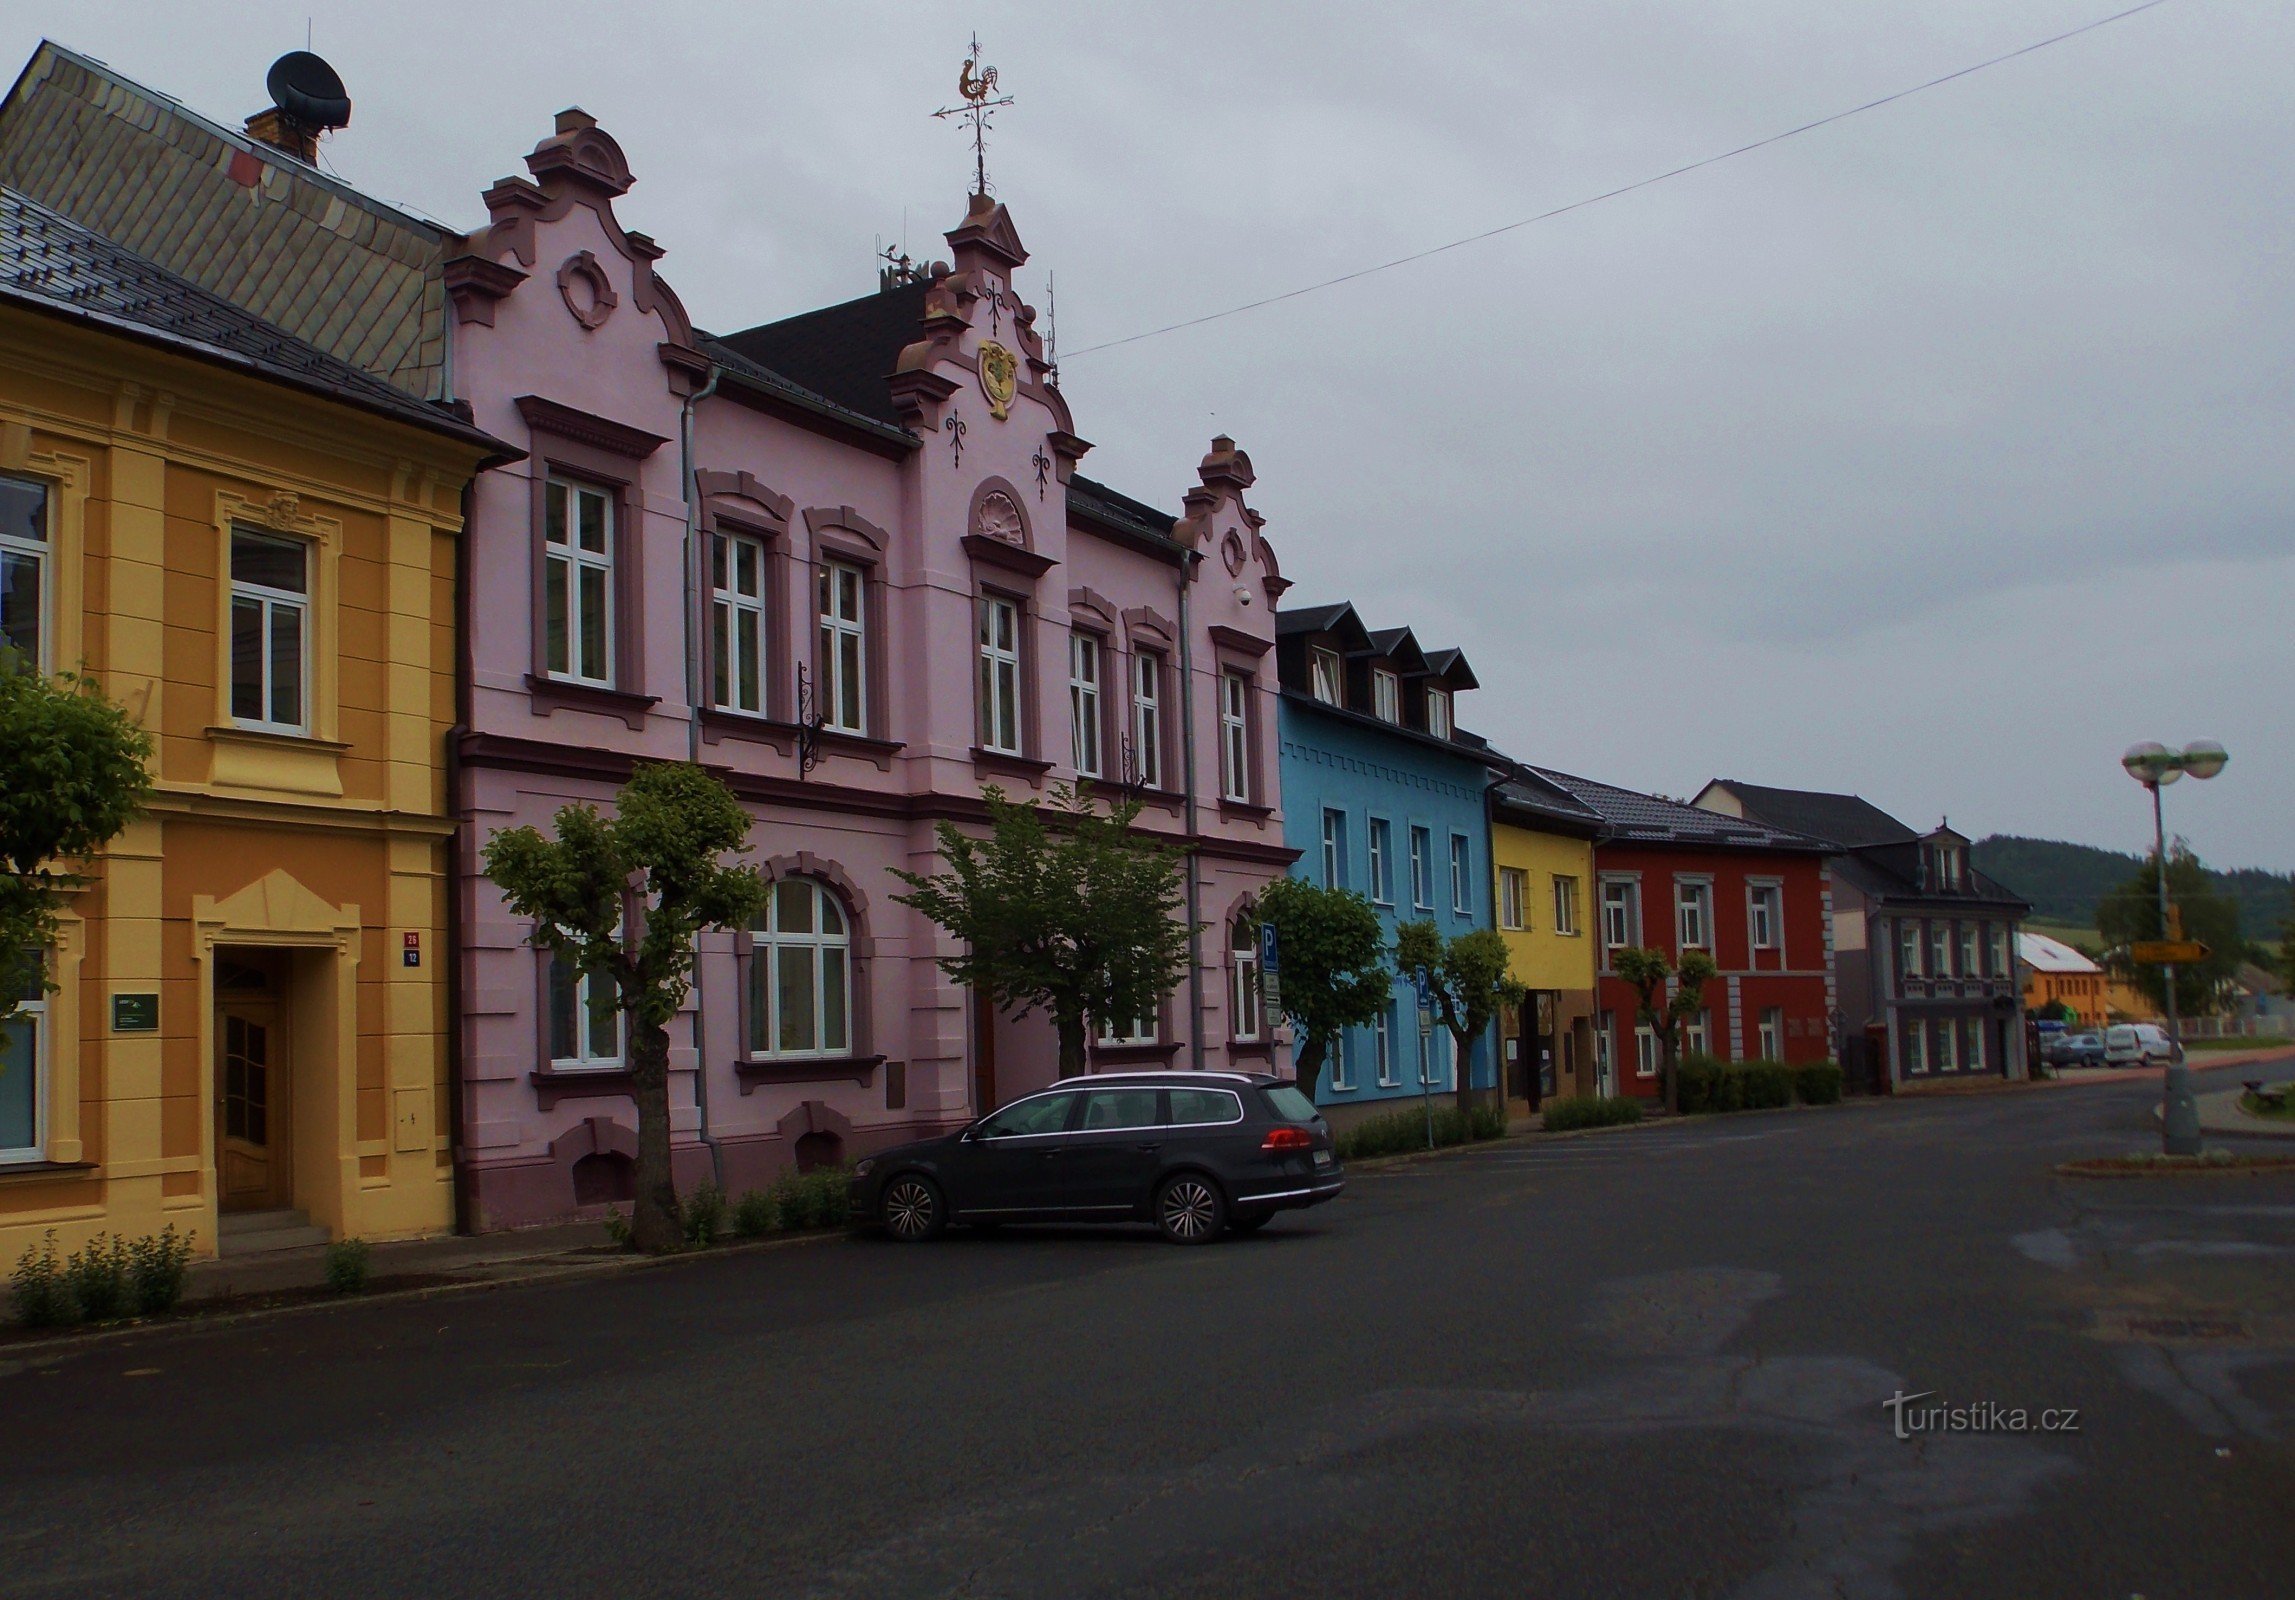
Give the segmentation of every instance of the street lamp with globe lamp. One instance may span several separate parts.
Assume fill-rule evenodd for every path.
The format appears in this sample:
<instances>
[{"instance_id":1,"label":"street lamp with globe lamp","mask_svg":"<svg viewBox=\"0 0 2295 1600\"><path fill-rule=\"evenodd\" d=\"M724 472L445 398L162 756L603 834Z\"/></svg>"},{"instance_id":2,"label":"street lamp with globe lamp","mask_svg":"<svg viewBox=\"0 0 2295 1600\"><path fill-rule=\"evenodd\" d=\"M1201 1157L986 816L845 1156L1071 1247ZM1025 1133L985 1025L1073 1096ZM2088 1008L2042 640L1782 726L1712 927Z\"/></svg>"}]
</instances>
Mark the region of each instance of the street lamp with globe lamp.
<instances>
[{"instance_id":1,"label":"street lamp with globe lamp","mask_svg":"<svg viewBox=\"0 0 2295 1600\"><path fill-rule=\"evenodd\" d=\"M2129 775L2149 789L2153 802L2161 938L2173 938L2175 927L2170 908L2161 790L2186 774L2203 781L2219 774L2229 758L2220 742L2200 739L2177 752L2150 740L2128 748L2121 761ZM2170 1156L2197 1156L2201 1150L2201 1136L2180 1034L2175 965L2162 966L2168 1032L2172 1054L2165 1074L2163 1114L2163 1150Z\"/></svg>"}]
</instances>

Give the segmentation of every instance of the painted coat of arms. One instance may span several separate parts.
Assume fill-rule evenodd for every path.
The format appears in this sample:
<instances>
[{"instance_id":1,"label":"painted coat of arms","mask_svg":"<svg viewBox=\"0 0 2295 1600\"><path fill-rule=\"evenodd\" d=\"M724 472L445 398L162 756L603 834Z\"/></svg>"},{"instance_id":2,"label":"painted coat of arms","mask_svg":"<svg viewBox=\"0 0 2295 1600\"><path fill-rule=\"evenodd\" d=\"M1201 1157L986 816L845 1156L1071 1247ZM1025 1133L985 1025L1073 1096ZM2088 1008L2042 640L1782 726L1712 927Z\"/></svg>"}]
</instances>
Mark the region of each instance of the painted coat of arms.
<instances>
[{"instance_id":1,"label":"painted coat of arms","mask_svg":"<svg viewBox=\"0 0 2295 1600\"><path fill-rule=\"evenodd\" d=\"M981 388L988 402L991 415L999 421L1008 418L1010 405L1017 391L1017 358L1011 350L993 340L982 343L979 352L978 371Z\"/></svg>"}]
</instances>

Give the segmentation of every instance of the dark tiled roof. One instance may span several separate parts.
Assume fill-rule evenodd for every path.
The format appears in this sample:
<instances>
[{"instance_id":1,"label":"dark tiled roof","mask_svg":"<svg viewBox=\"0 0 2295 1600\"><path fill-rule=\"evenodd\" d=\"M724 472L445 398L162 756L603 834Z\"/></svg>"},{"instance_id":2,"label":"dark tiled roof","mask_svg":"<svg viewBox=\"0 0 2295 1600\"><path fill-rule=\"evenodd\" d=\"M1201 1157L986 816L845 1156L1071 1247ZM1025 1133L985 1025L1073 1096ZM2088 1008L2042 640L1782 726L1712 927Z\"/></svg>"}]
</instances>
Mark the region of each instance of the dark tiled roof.
<instances>
[{"instance_id":1,"label":"dark tiled roof","mask_svg":"<svg viewBox=\"0 0 2295 1600\"><path fill-rule=\"evenodd\" d=\"M1067 504L1070 515L1148 542L1175 556L1182 550L1172 534L1177 520L1171 515L1081 475L1072 475L1068 487Z\"/></svg>"},{"instance_id":2,"label":"dark tiled roof","mask_svg":"<svg viewBox=\"0 0 2295 1600\"><path fill-rule=\"evenodd\" d=\"M1277 611L1277 632L1279 637L1310 633L1333 631L1354 614L1352 605L1343 601L1313 606L1294 606L1281 609Z\"/></svg>"},{"instance_id":3,"label":"dark tiled roof","mask_svg":"<svg viewBox=\"0 0 2295 1600\"><path fill-rule=\"evenodd\" d=\"M0 188L0 299L156 342L404 422L479 443L510 459L518 453L439 406L421 400L7 188Z\"/></svg>"},{"instance_id":4,"label":"dark tiled roof","mask_svg":"<svg viewBox=\"0 0 2295 1600\"><path fill-rule=\"evenodd\" d=\"M445 396L446 305L443 284L444 228L373 200L323 172L212 121L65 48L43 41L0 108L0 183L71 218L317 347L425 399Z\"/></svg>"},{"instance_id":5,"label":"dark tiled roof","mask_svg":"<svg viewBox=\"0 0 2295 1600\"><path fill-rule=\"evenodd\" d=\"M1552 770L1533 767L1528 770L1558 788L1602 819L1609 837L1621 842L1708 848L1803 851L1825 851L1825 843L1796 832L1753 821L1743 821L1681 803Z\"/></svg>"},{"instance_id":6,"label":"dark tiled roof","mask_svg":"<svg viewBox=\"0 0 2295 1600\"><path fill-rule=\"evenodd\" d=\"M1529 768L1516 767L1509 776L1493 787L1491 800L1498 819L1532 827L1545 827L1582 837L1593 837L1605 831L1602 817L1564 788Z\"/></svg>"},{"instance_id":7,"label":"dark tiled roof","mask_svg":"<svg viewBox=\"0 0 2295 1600\"><path fill-rule=\"evenodd\" d=\"M843 407L897 428L902 420L892 404L889 383L902 349L923 335L924 302L931 283L923 280L720 337L717 342Z\"/></svg>"},{"instance_id":8,"label":"dark tiled roof","mask_svg":"<svg viewBox=\"0 0 2295 1600\"><path fill-rule=\"evenodd\" d=\"M899 426L853 410L807 388L784 375L735 350L721 338L695 330L696 344L732 382L755 390L906 449L918 444L915 436Z\"/></svg>"},{"instance_id":9,"label":"dark tiled roof","mask_svg":"<svg viewBox=\"0 0 2295 1600\"><path fill-rule=\"evenodd\" d=\"M1719 780L1740 802L1748 817L1850 849L1874 845L1904 843L1919 838L1917 832L1857 795L1765 787L1732 780Z\"/></svg>"},{"instance_id":10,"label":"dark tiled roof","mask_svg":"<svg viewBox=\"0 0 2295 1600\"><path fill-rule=\"evenodd\" d=\"M1443 679L1454 689L1465 690L1479 688L1479 682L1461 649L1452 647L1426 652L1427 671Z\"/></svg>"}]
</instances>

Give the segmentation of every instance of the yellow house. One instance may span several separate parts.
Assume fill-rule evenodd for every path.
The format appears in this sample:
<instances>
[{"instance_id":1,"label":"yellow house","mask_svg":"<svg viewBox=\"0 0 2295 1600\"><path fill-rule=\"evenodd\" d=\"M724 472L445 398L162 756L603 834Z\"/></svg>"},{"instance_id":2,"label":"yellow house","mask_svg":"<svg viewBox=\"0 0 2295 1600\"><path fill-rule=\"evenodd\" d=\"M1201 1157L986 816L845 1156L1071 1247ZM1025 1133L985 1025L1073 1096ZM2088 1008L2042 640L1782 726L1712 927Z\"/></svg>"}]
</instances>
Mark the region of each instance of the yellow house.
<instances>
[{"instance_id":1,"label":"yellow house","mask_svg":"<svg viewBox=\"0 0 2295 1600\"><path fill-rule=\"evenodd\" d=\"M1595 942L1590 925L1598 819L1570 796L1531 773L1519 770L1491 791L1491 837L1496 925L1509 948L1511 970L1531 992L1518 1013L1501 1018L1501 1048L1510 1111L1524 1115L1548 1097L1616 1092L1597 1055Z\"/></svg>"},{"instance_id":2,"label":"yellow house","mask_svg":"<svg viewBox=\"0 0 2295 1600\"><path fill-rule=\"evenodd\" d=\"M351 368L8 190L0 189L0 632L43 671L85 670L154 735L156 795L148 813L88 864L49 959L53 986L0 1027L0 1261L54 1230L66 1250L95 1234L195 1230L198 1255L333 1237L413 1235L453 1224L447 1012L445 736L456 719L457 551L464 486L502 447L451 414Z\"/></svg>"}]
</instances>

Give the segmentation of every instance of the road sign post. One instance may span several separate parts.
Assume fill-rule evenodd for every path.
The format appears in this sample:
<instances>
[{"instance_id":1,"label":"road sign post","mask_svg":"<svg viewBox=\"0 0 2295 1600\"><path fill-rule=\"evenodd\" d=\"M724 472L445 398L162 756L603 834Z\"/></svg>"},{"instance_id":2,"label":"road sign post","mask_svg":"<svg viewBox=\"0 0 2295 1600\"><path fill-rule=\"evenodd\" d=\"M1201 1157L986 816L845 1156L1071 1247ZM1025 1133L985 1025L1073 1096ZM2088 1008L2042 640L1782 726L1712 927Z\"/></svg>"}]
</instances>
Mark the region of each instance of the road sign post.
<instances>
[{"instance_id":1,"label":"road sign post","mask_svg":"<svg viewBox=\"0 0 2295 1600\"><path fill-rule=\"evenodd\" d=\"M1280 967L1280 943L1276 926L1262 920L1259 930L1259 938L1263 1015L1268 1037L1272 1038L1273 1030L1282 1018Z\"/></svg>"},{"instance_id":2,"label":"road sign post","mask_svg":"<svg viewBox=\"0 0 2295 1600\"><path fill-rule=\"evenodd\" d=\"M1414 979L1417 996L1417 1009L1421 1049L1419 1067L1427 1149L1432 1150L1435 1146L1431 1107L1431 1040L1435 1023L1433 996L1430 984L1423 974Z\"/></svg>"}]
</instances>

